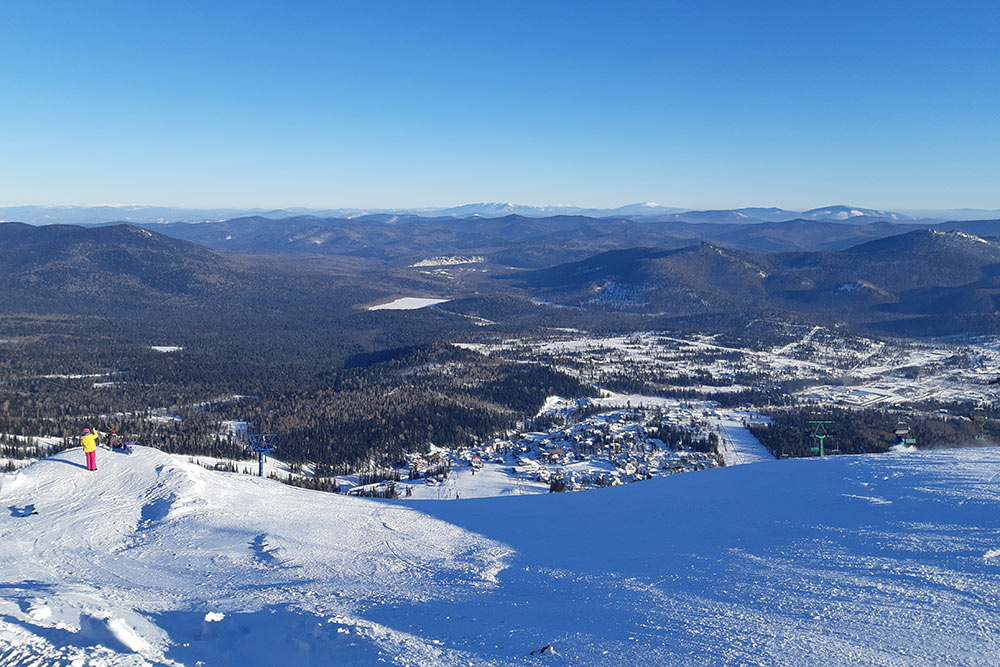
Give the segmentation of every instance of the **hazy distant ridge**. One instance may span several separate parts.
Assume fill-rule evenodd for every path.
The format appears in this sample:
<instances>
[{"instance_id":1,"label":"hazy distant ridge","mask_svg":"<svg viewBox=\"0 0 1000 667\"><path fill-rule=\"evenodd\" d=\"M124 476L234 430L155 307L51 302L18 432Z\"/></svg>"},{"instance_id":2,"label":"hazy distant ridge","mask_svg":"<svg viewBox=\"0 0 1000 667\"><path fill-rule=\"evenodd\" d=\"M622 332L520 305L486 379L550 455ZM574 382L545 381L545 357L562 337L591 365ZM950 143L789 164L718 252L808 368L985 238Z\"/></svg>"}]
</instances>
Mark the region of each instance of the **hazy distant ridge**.
<instances>
[{"instance_id":1,"label":"hazy distant ridge","mask_svg":"<svg viewBox=\"0 0 1000 667\"><path fill-rule=\"evenodd\" d=\"M567 205L533 206L505 203L487 202L440 208L433 207L382 209L339 208L335 209L319 209L296 207L274 209L252 208L189 208L137 205L54 206L43 205L0 206L0 221L13 221L34 224L98 224L110 222L156 223L221 221L239 217L256 216L277 219L307 215L325 218L350 219L378 214L426 217L477 218L495 218L513 215L536 218L567 215L657 221L673 221L697 223L750 224L764 222L781 222L798 219L864 224L876 221L953 220L1000 219L1000 210L963 209L915 212L911 215L895 212L843 205L824 206L801 212L775 207L750 207L710 210L691 210L652 203L636 203L613 208L590 208Z\"/></svg>"}]
</instances>

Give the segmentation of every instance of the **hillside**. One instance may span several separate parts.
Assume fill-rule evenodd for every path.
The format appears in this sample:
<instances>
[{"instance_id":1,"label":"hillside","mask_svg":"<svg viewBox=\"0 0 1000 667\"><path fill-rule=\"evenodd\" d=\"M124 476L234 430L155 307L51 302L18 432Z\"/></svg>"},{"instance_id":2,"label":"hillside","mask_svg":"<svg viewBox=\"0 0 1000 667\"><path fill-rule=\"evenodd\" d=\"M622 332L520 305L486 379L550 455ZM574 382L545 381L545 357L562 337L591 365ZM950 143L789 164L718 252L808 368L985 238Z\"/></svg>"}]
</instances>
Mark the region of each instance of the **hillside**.
<instances>
[{"instance_id":1,"label":"hillside","mask_svg":"<svg viewBox=\"0 0 1000 667\"><path fill-rule=\"evenodd\" d=\"M588 492L445 502L388 503L310 492L255 478L211 472L179 458L140 446L131 457L99 451L98 473L83 470L77 448L0 477L0 557L7 564L0 620L0 664L66 663L87 657L106 665L187 664L225 665L418 663L443 665L562 664L845 664L872 665L993 664L1000 613L994 603L1000 591L1000 494L993 480L1000 475L1000 451L992 448L752 464ZM549 644L557 654L530 655Z\"/></svg>"}]
</instances>

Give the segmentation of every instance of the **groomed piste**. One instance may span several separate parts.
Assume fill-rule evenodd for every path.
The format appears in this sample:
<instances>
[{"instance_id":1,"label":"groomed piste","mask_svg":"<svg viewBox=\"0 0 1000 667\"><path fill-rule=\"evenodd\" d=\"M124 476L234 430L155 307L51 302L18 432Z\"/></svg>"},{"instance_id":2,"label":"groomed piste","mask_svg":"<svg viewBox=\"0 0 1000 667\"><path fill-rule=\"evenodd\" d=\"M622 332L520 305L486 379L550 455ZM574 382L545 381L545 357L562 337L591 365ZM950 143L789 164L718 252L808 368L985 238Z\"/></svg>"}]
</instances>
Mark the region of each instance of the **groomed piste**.
<instances>
[{"instance_id":1,"label":"groomed piste","mask_svg":"<svg viewBox=\"0 0 1000 667\"><path fill-rule=\"evenodd\" d=\"M757 463L575 493L451 501L393 502L351 498L293 488L265 479L215 472L153 449L138 447L130 457L101 451L96 474L85 470L80 449L67 450L0 479L0 665L330 665L387 663L404 665L609 664L963 665L996 664L1000 646L1000 449L990 448Z\"/></svg>"}]
</instances>

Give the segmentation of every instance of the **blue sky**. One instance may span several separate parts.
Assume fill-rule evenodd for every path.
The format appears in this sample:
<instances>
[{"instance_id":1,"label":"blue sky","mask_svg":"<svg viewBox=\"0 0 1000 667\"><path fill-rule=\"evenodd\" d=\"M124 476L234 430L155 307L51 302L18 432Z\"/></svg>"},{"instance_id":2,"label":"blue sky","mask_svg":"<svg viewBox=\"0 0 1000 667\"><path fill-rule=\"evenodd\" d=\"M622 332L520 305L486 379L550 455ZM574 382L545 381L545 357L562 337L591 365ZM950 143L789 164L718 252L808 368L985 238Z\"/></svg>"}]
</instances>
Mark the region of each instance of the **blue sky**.
<instances>
[{"instance_id":1,"label":"blue sky","mask_svg":"<svg viewBox=\"0 0 1000 667\"><path fill-rule=\"evenodd\" d=\"M372 207L451 205L475 201L612 206L643 200L696 209L770 204L799 209L835 203L888 208L1000 207L1000 2L713 2L646 2L20 2L0 6L0 204L144 203L181 206Z\"/></svg>"}]
</instances>

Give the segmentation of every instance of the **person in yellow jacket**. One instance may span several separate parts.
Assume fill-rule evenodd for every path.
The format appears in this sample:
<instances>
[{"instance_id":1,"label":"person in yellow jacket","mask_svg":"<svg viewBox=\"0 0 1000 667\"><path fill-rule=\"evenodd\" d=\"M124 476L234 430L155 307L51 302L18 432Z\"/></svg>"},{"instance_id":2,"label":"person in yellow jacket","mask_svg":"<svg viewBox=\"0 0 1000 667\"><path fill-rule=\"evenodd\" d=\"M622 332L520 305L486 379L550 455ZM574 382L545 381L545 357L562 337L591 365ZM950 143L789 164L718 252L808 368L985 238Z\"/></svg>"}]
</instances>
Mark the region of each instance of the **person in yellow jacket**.
<instances>
[{"instance_id":1,"label":"person in yellow jacket","mask_svg":"<svg viewBox=\"0 0 1000 667\"><path fill-rule=\"evenodd\" d=\"M98 434L96 430L85 428L84 434L81 438L81 444L86 457L87 470L96 471L96 451Z\"/></svg>"}]
</instances>

